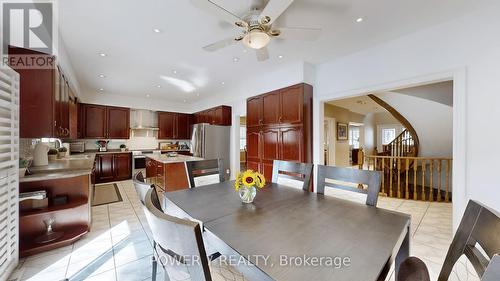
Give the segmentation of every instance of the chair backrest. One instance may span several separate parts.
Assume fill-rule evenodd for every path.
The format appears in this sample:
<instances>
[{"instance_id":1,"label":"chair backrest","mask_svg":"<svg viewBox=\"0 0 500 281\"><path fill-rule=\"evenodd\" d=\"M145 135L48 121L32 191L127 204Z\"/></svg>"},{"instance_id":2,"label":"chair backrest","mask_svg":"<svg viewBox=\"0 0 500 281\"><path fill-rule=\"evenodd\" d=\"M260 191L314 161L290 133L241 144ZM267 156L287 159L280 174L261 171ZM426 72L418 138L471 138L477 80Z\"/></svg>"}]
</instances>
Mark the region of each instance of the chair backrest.
<instances>
[{"instance_id":1,"label":"chair backrest","mask_svg":"<svg viewBox=\"0 0 500 281\"><path fill-rule=\"evenodd\" d=\"M161 210L162 209L160 201L156 187L152 184L149 184L144 181L144 176L143 178L142 172L137 172L133 177L133 182L135 189L140 201L144 206L145 202L145 197L147 193L150 189L154 189L154 199L153 203Z\"/></svg>"},{"instance_id":2,"label":"chair backrest","mask_svg":"<svg viewBox=\"0 0 500 281\"><path fill-rule=\"evenodd\" d=\"M496 281L500 280L500 255L493 255L495 256L491 259L489 264L484 274L481 279L481 281Z\"/></svg>"},{"instance_id":3,"label":"chair backrest","mask_svg":"<svg viewBox=\"0 0 500 281\"><path fill-rule=\"evenodd\" d=\"M222 161L221 159L209 159L211 160L190 161L186 162L186 167L188 175L191 188L204 185L220 182L224 182L225 180L223 168ZM202 176L207 181L205 182L201 180Z\"/></svg>"},{"instance_id":4,"label":"chair backrest","mask_svg":"<svg viewBox=\"0 0 500 281\"><path fill-rule=\"evenodd\" d=\"M443 281L448 280L454 265L461 256L465 255L473 266L479 277L482 277L491 258L496 254L500 253L500 214L490 209L478 202L470 200L464 214L456 233L450 246L437 281ZM486 255L486 257L476 245L477 243Z\"/></svg>"},{"instance_id":5,"label":"chair backrest","mask_svg":"<svg viewBox=\"0 0 500 281\"><path fill-rule=\"evenodd\" d=\"M274 160L273 165L272 182L278 183L279 178L284 178L302 182L302 189L309 192L311 181L311 177L313 168L313 164L287 161L278 160Z\"/></svg>"},{"instance_id":6,"label":"chair backrest","mask_svg":"<svg viewBox=\"0 0 500 281\"><path fill-rule=\"evenodd\" d=\"M208 264L208 260L204 246L200 225L196 222L171 216L164 213L155 207L153 203L154 192L150 189L146 194L144 210L148 224L151 229L155 244L167 255L170 260L159 259L160 262L175 266L182 269L190 275L190 280L207 280L211 281L211 276Z\"/></svg>"},{"instance_id":7,"label":"chair backrest","mask_svg":"<svg viewBox=\"0 0 500 281\"><path fill-rule=\"evenodd\" d=\"M325 186L334 188L366 194L367 195L366 204L372 206L376 206L381 183L381 172L377 171L358 170L358 169L336 167L319 165L318 167L317 186L317 194L325 194Z\"/></svg>"}]
</instances>

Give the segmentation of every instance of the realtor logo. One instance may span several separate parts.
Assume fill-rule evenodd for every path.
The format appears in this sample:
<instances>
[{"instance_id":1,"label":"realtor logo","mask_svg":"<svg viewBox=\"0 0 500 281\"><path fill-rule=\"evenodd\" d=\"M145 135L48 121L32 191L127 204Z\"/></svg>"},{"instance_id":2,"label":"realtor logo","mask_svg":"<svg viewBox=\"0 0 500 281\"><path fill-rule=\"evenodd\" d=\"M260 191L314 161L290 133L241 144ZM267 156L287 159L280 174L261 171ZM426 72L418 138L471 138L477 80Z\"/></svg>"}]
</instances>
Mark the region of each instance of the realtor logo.
<instances>
[{"instance_id":1,"label":"realtor logo","mask_svg":"<svg viewBox=\"0 0 500 281\"><path fill-rule=\"evenodd\" d=\"M27 68L43 68L45 62L39 58L38 62L36 61L37 57L33 55L28 56L22 55L18 55L13 59L11 54L9 58L9 46L27 49L37 52L43 53L37 56L51 55L55 53L53 52L54 40L54 4L50 1L41 1L27 2L15 1L1 1L2 29L2 62L9 65L14 68L22 67Z\"/></svg>"},{"instance_id":2,"label":"realtor logo","mask_svg":"<svg viewBox=\"0 0 500 281\"><path fill-rule=\"evenodd\" d=\"M52 54L53 22L53 3L22 3L2 2L3 46L5 51L9 45L35 50L48 54Z\"/></svg>"}]
</instances>

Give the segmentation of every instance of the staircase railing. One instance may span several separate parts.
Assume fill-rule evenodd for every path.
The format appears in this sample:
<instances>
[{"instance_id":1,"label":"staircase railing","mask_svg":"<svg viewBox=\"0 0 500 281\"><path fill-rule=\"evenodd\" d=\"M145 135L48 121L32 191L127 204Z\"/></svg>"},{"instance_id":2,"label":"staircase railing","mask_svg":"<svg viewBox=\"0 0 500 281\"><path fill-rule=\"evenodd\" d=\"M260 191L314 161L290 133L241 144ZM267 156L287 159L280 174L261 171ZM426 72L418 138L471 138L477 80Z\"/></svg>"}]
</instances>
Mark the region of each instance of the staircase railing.
<instances>
[{"instance_id":1,"label":"staircase railing","mask_svg":"<svg viewBox=\"0 0 500 281\"><path fill-rule=\"evenodd\" d=\"M381 185L381 193L389 197L429 201L439 201L449 202L451 199L451 182L452 158L430 157L410 157L390 156L370 155L365 157L363 169L381 171L383 175Z\"/></svg>"},{"instance_id":2,"label":"staircase railing","mask_svg":"<svg viewBox=\"0 0 500 281\"><path fill-rule=\"evenodd\" d=\"M383 146L383 155L389 156L410 157L416 156L415 154L416 148L414 139L411 133L406 129L392 141L388 144Z\"/></svg>"}]
</instances>

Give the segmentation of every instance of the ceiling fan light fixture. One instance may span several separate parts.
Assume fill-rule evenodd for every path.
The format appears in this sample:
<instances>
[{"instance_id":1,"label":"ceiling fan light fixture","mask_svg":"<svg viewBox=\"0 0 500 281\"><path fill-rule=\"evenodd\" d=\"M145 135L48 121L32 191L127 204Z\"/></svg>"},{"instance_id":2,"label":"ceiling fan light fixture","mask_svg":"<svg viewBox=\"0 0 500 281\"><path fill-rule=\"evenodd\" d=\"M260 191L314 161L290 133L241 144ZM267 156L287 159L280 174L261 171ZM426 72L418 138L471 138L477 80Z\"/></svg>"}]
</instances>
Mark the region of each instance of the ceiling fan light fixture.
<instances>
[{"instance_id":1,"label":"ceiling fan light fixture","mask_svg":"<svg viewBox=\"0 0 500 281\"><path fill-rule=\"evenodd\" d=\"M254 49L260 49L264 47L269 43L271 38L270 37L267 33L261 30L255 29L257 30L252 30L245 35L242 41L248 47Z\"/></svg>"}]
</instances>

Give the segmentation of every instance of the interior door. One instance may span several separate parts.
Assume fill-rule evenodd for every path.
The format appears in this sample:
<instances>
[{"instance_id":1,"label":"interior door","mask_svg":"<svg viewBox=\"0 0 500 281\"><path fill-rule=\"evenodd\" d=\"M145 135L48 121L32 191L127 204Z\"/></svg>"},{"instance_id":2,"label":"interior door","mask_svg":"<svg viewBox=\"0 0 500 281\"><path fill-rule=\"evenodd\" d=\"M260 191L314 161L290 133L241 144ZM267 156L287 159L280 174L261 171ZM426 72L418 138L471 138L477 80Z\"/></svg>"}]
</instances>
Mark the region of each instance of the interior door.
<instances>
[{"instance_id":1,"label":"interior door","mask_svg":"<svg viewBox=\"0 0 500 281\"><path fill-rule=\"evenodd\" d=\"M112 107L108 107L107 112L107 121L108 119L107 126L108 134L107 138L116 139L129 139L130 126L129 121L130 123L130 110L127 108Z\"/></svg>"},{"instance_id":2,"label":"interior door","mask_svg":"<svg viewBox=\"0 0 500 281\"><path fill-rule=\"evenodd\" d=\"M91 138L95 139L100 138L107 138L107 120L106 107L104 106L85 104L83 108L84 114L84 138Z\"/></svg>"},{"instance_id":3,"label":"interior door","mask_svg":"<svg viewBox=\"0 0 500 281\"><path fill-rule=\"evenodd\" d=\"M303 86L293 86L280 90L280 118L280 123L287 124L298 124L302 123L303 117Z\"/></svg>"},{"instance_id":4,"label":"interior door","mask_svg":"<svg viewBox=\"0 0 500 281\"><path fill-rule=\"evenodd\" d=\"M279 129L275 128L265 129L262 132L262 154L261 152L262 158L262 171L266 179L271 179L272 177L273 161L279 159L280 159L280 133Z\"/></svg>"},{"instance_id":5,"label":"interior door","mask_svg":"<svg viewBox=\"0 0 500 281\"><path fill-rule=\"evenodd\" d=\"M262 109L263 111L262 97L252 97L254 98L249 98L247 101L247 127L255 127L260 125L262 120Z\"/></svg>"}]
</instances>

